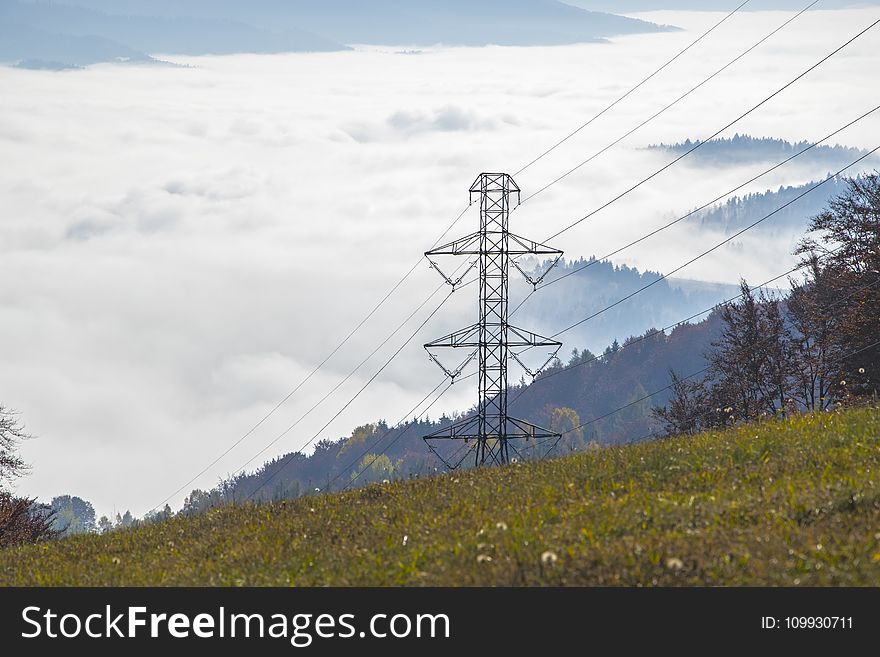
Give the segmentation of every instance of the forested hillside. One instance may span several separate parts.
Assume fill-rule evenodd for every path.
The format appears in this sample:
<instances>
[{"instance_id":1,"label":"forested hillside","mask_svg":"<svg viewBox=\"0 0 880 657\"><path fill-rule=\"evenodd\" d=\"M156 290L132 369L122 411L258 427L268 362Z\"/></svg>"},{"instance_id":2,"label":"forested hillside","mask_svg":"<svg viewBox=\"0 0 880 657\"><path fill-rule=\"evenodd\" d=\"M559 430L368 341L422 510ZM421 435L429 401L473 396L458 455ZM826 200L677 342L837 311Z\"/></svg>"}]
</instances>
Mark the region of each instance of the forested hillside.
<instances>
[{"instance_id":1,"label":"forested hillside","mask_svg":"<svg viewBox=\"0 0 880 657\"><path fill-rule=\"evenodd\" d=\"M514 325L527 326L546 335L553 333L599 311L604 311L585 324L567 332L563 339L568 353L575 348L601 351L616 340L620 341L649 329L672 325L697 312L707 309L737 293L737 285L713 284L696 285L682 279L663 279L660 272L646 271L593 258L560 261L547 277L546 282L562 279L539 290L510 319ZM520 302L534 288L520 277L514 276L511 285L511 309L516 308ZM638 299L604 310L612 304L651 283L655 283L638 295ZM535 268L542 273L550 263L542 263Z\"/></svg>"},{"instance_id":2,"label":"forested hillside","mask_svg":"<svg viewBox=\"0 0 880 657\"><path fill-rule=\"evenodd\" d=\"M770 213L775 212L771 221L766 222L755 229L766 235L777 235L788 236L793 233L800 235L807 229L809 218L816 215L826 206L829 200L839 195L846 187L845 179L835 178L801 198L797 198L816 183L809 183L804 185L780 187L775 190L770 190L734 197L723 203L699 213L695 219L702 228L718 230L728 235L738 231ZM783 208L786 203L791 204Z\"/></svg>"}]
</instances>

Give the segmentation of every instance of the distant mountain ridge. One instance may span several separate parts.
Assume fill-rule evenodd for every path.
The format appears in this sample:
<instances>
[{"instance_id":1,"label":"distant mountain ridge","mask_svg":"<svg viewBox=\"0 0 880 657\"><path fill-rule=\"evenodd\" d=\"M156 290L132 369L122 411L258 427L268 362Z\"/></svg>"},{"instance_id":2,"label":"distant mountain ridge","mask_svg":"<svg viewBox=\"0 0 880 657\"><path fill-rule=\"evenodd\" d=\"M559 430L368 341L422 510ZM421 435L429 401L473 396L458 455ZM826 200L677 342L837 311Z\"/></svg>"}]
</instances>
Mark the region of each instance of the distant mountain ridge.
<instances>
[{"instance_id":1,"label":"distant mountain ridge","mask_svg":"<svg viewBox=\"0 0 880 657\"><path fill-rule=\"evenodd\" d=\"M144 62L156 61L146 53L201 54L229 54L241 52L265 53L345 50L346 46L302 30L290 28L282 32L260 28L232 20L184 17L117 15L70 4L24 2L17 0L0 0L0 61L13 62L25 60L49 61L76 66L115 61Z\"/></svg>"},{"instance_id":2,"label":"distant mountain ridge","mask_svg":"<svg viewBox=\"0 0 880 657\"><path fill-rule=\"evenodd\" d=\"M316 39L335 44L434 45L551 45L600 40L613 35L652 32L673 29L648 22L601 12L591 12L554 0L441 0L303 0L287 2L280 0L252 0L245 2L234 0L65 0L44 6L56 13L69 8L86 9L140 23L147 19L165 19L165 28L183 21L197 21L200 30L206 25L216 31L219 23L242 31L245 27L262 32L269 41L279 36ZM294 50L328 49L307 44ZM4 0L4 4L26 4L37 7L34 2L14 3Z\"/></svg>"},{"instance_id":3,"label":"distant mountain ridge","mask_svg":"<svg viewBox=\"0 0 880 657\"><path fill-rule=\"evenodd\" d=\"M102 36L86 35L59 34L39 29L29 25L9 20L0 13L0 62L4 61L18 64L25 68L43 68L60 70L66 68L76 68L100 62L109 62L118 61L147 63L155 60L144 53Z\"/></svg>"}]
</instances>

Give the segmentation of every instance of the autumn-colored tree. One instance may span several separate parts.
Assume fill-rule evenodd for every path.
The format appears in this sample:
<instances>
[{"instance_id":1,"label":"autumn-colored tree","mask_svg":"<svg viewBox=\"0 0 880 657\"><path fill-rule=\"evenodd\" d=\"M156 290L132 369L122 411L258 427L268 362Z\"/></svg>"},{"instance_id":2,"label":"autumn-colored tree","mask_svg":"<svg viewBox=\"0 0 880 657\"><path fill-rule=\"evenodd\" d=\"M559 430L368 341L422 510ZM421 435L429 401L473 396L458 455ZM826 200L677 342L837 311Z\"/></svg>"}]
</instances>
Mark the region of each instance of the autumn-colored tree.
<instances>
[{"instance_id":1,"label":"autumn-colored tree","mask_svg":"<svg viewBox=\"0 0 880 657\"><path fill-rule=\"evenodd\" d=\"M551 412L549 430L562 434L562 438L554 451L558 454L579 450L584 448L584 430L580 427L581 423L579 415L574 409L566 407L554 407Z\"/></svg>"},{"instance_id":2,"label":"autumn-colored tree","mask_svg":"<svg viewBox=\"0 0 880 657\"><path fill-rule=\"evenodd\" d=\"M50 539L56 536L57 532L53 529L53 517L51 512L31 499L15 497L8 493L0 491L0 548L29 543L34 543Z\"/></svg>"},{"instance_id":3,"label":"autumn-colored tree","mask_svg":"<svg viewBox=\"0 0 880 657\"><path fill-rule=\"evenodd\" d=\"M711 416L708 411L710 407L709 393L703 379L696 380L683 378L674 371L670 369L671 387L671 399L665 407L653 407L652 412L653 417L660 422L663 434L667 436L698 433L709 426Z\"/></svg>"},{"instance_id":4,"label":"autumn-colored tree","mask_svg":"<svg viewBox=\"0 0 880 657\"><path fill-rule=\"evenodd\" d=\"M763 291L757 297L744 279L741 283L741 301L726 304L720 309L724 327L720 339L713 343L713 351L708 355L711 391L708 398L712 406L732 409L730 413L735 419L755 419L786 411L795 386L794 363L791 338L778 300L769 298Z\"/></svg>"},{"instance_id":5,"label":"autumn-colored tree","mask_svg":"<svg viewBox=\"0 0 880 657\"><path fill-rule=\"evenodd\" d=\"M880 338L880 174L876 173L848 179L846 191L828 204L828 209L814 218L810 225L810 235L801 242L797 251L808 259L821 259L821 273L814 276L812 289L817 296L834 296L838 302L834 308L835 322L832 338L841 356L835 378L838 387L836 397L876 397L880 389L880 345L876 344Z\"/></svg>"},{"instance_id":6,"label":"autumn-colored tree","mask_svg":"<svg viewBox=\"0 0 880 657\"><path fill-rule=\"evenodd\" d=\"M792 288L786 304L791 328L792 350L797 378L793 393L795 399L802 408L812 411L829 409L833 405L844 365L841 360L845 346L839 338L841 323L840 319L846 300L840 297L839 280L832 268L821 268L818 257L812 254L806 263L809 267L807 280L803 282L792 281Z\"/></svg>"},{"instance_id":7,"label":"autumn-colored tree","mask_svg":"<svg viewBox=\"0 0 880 657\"><path fill-rule=\"evenodd\" d=\"M359 481L364 483L380 481L385 479L389 479L395 474L395 468L394 464L388 456L384 454L366 454L361 460L357 468L351 472L350 476L353 481L357 477Z\"/></svg>"}]
</instances>

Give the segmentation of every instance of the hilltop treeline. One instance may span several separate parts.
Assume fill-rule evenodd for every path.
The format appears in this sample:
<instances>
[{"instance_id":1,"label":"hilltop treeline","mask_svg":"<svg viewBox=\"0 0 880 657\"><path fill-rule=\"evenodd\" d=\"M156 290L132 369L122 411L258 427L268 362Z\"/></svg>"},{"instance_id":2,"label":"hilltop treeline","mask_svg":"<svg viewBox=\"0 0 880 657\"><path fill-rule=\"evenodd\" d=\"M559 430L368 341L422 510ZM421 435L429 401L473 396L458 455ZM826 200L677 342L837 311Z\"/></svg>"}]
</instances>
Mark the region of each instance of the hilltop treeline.
<instances>
[{"instance_id":1,"label":"hilltop treeline","mask_svg":"<svg viewBox=\"0 0 880 657\"><path fill-rule=\"evenodd\" d=\"M667 151L678 154L688 151L698 144L702 144L690 158L703 164L711 164L719 166L732 166L762 161L781 161L809 147L812 143L807 141L791 142L781 139L737 134L730 138L715 139L703 142L688 139L680 143L651 145L650 149ZM802 161L835 169L851 161L866 152L861 149L839 145L820 145L813 148L802 157Z\"/></svg>"},{"instance_id":2,"label":"hilltop treeline","mask_svg":"<svg viewBox=\"0 0 880 657\"><path fill-rule=\"evenodd\" d=\"M783 233L800 235L809 228L809 218L822 212L831 200L845 193L848 188L847 178L835 177L823 184L814 191L802 196L807 190L815 186L815 182L793 186L782 186L775 190L770 190L734 197L723 203L702 212L698 215L701 227L721 231L728 235L745 228L762 217L774 212L772 222L762 225L759 230L771 234Z\"/></svg>"}]
</instances>

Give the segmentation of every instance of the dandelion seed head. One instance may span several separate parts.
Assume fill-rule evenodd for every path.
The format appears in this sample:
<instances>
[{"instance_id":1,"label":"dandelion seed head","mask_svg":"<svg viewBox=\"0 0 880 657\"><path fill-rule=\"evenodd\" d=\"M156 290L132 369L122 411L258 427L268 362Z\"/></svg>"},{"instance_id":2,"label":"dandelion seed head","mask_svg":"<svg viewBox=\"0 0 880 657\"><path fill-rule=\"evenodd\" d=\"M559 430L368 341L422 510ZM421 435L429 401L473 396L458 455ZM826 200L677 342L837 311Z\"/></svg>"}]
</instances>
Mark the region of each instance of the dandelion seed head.
<instances>
[{"instance_id":1,"label":"dandelion seed head","mask_svg":"<svg viewBox=\"0 0 880 657\"><path fill-rule=\"evenodd\" d=\"M489 555L484 554L480 554L476 556L477 563L487 563L492 561L492 557Z\"/></svg>"},{"instance_id":2,"label":"dandelion seed head","mask_svg":"<svg viewBox=\"0 0 880 657\"><path fill-rule=\"evenodd\" d=\"M508 529L508 525L505 522L501 521L497 523L496 524L496 528L500 530L505 531Z\"/></svg>"},{"instance_id":3,"label":"dandelion seed head","mask_svg":"<svg viewBox=\"0 0 880 657\"><path fill-rule=\"evenodd\" d=\"M558 555L554 552L549 550L543 552L541 556L541 562L543 565L547 565L551 566L555 565L558 560Z\"/></svg>"},{"instance_id":4,"label":"dandelion seed head","mask_svg":"<svg viewBox=\"0 0 880 657\"><path fill-rule=\"evenodd\" d=\"M682 569L684 566L683 561L680 559L675 557L667 558L666 565L668 569L677 571Z\"/></svg>"}]
</instances>

